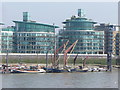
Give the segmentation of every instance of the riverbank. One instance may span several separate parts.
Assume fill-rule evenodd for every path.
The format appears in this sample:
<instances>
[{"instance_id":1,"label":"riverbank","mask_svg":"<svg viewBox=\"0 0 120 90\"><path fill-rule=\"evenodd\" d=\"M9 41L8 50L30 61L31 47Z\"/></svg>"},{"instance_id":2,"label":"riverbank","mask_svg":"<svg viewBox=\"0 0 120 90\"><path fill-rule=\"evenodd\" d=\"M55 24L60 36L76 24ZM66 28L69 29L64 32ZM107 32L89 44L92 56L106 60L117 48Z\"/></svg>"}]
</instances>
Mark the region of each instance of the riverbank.
<instances>
[{"instance_id":1,"label":"riverbank","mask_svg":"<svg viewBox=\"0 0 120 90\"><path fill-rule=\"evenodd\" d=\"M46 64L44 64L40 63L42 64L38 63L40 64L34 63L22 63L23 66L25 66L29 68L31 66L35 66L46 67ZM95 64L86 64L86 67L91 68L97 68L102 67L103 68L107 68L107 65ZM74 65L72 64L68 64L67 66L72 68L80 66L82 66L82 64L78 64ZM16 67L20 65L19 63L9 63L9 67L10 66ZM120 67L119 65L112 65L113 68L118 67ZM52 64L48 64L47 67L50 68L51 68ZM63 66L63 64L59 64L59 68L62 68ZM0 63L1 65L6 63Z\"/></svg>"},{"instance_id":2,"label":"riverbank","mask_svg":"<svg viewBox=\"0 0 120 90\"><path fill-rule=\"evenodd\" d=\"M23 58L19 59L20 58L16 59L8 59L8 63L10 64L19 63L34 64L46 64L46 59L40 58L42 59L21 59ZM102 65L106 65L107 63L107 59L105 58L89 58L86 60L86 64L92 64L95 65L93 64L97 65L95 64ZM82 58L79 58L76 60L76 64L82 64L83 62ZM73 64L74 63L74 59L73 58L69 58L71 59L68 59L68 64ZM112 59L112 65L116 65L117 61L114 59ZM48 62L47 60L48 64L51 64L52 60L51 58L48 58ZM63 64L63 59L59 59L59 64ZM1 63L5 63L7 61L3 58Z\"/></svg>"}]
</instances>

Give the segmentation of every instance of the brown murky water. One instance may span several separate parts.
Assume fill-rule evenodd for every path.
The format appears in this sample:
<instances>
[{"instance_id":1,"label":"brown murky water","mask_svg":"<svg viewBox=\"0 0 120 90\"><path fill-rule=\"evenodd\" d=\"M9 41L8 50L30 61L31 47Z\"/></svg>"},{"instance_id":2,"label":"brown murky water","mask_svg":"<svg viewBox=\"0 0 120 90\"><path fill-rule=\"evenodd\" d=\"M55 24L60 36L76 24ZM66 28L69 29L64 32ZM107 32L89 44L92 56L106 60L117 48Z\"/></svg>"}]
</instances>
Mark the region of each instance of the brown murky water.
<instances>
[{"instance_id":1,"label":"brown murky water","mask_svg":"<svg viewBox=\"0 0 120 90\"><path fill-rule=\"evenodd\" d=\"M111 72L95 72L79 73L46 73L30 74L6 74L2 75L2 87L5 88L118 88L118 71L119 70L115 69Z\"/></svg>"}]
</instances>

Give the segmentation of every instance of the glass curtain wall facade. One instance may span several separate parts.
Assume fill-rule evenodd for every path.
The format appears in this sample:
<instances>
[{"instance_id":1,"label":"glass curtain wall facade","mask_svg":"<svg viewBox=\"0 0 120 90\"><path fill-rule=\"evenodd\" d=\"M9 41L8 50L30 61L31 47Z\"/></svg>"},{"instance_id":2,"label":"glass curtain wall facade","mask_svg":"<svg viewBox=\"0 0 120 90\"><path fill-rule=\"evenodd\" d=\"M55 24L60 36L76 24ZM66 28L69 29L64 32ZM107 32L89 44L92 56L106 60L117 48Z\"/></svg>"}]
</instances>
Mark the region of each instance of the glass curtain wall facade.
<instances>
[{"instance_id":1,"label":"glass curtain wall facade","mask_svg":"<svg viewBox=\"0 0 120 90\"><path fill-rule=\"evenodd\" d=\"M116 55L116 36L118 32L119 31L113 31L113 55Z\"/></svg>"},{"instance_id":2,"label":"glass curtain wall facade","mask_svg":"<svg viewBox=\"0 0 120 90\"><path fill-rule=\"evenodd\" d=\"M84 54L103 54L104 52L104 32L100 31L86 30L79 30L73 31L75 30L71 31L73 30L68 30L64 31L60 33L59 42L60 42L59 45L60 46L64 43L68 41L66 40L69 40L69 44L68 46L72 45L72 43L74 43L77 39L78 41L78 43L77 43L75 48L73 52L73 53Z\"/></svg>"},{"instance_id":3,"label":"glass curtain wall facade","mask_svg":"<svg viewBox=\"0 0 120 90\"><path fill-rule=\"evenodd\" d=\"M105 36L104 34L105 47L104 45L105 54L109 53L108 52L112 53L113 51L113 35L114 37L113 32L114 30L115 32L116 28L114 25L106 24L102 23L104 24L102 24L95 26L95 29L100 31L104 31Z\"/></svg>"},{"instance_id":4,"label":"glass curtain wall facade","mask_svg":"<svg viewBox=\"0 0 120 90\"><path fill-rule=\"evenodd\" d=\"M120 32L119 30L116 36L116 55L120 56Z\"/></svg>"},{"instance_id":5,"label":"glass curtain wall facade","mask_svg":"<svg viewBox=\"0 0 120 90\"><path fill-rule=\"evenodd\" d=\"M6 52L12 53L13 51L13 47L14 49L13 44L13 39L14 35L13 37L14 31L14 27L5 27L7 28L2 28L1 35L1 53L8 53Z\"/></svg>"},{"instance_id":6,"label":"glass curtain wall facade","mask_svg":"<svg viewBox=\"0 0 120 90\"><path fill-rule=\"evenodd\" d=\"M15 35L14 42L15 40L14 44L15 48L14 47L14 52L17 51L17 53L47 53L45 52L49 51L49 53L53 53L54 47L55 32L55 28L59 28L57 26L45 24L37 23L34 21L30 21L29 18L26 18L30 15L25 15L29 13L25 12L23 14L23 21L13 21L15 24L15 32L14 37Z\"/></svg>"},{"instance_id":7,"label":"glass curtain wall facade","mask_svg":"<svg viewBox=\"0 0 120 90\"><path fill-rule=\"evenodd\" d=\"M78 10L78 17L74 16L71 17L71 19L68 19L62 23L65 24L64 27L64 29L59 32L59 46L60 46L68 40L69 40L69 42L68 47L77 40L78 40L78 43L77 43L75 48L73 52L73 53L84 54L104 54L104 33L105 32L101 31L94 30L94 24L96 24L96 22L94 22L90 19L88 19L86 18L84 13L83 10L79 9Z\"/></svg>"},{"instance_id":8,"label":"glass curtain wall facade","mask_svg":"<svg viewBox=\"0 0 120 90\"><path fill-rule=\"evenodd\" d=\"M64 28L68 30L93 30L93 24L94 24L96 23L91 20L86 19L88 18L82 18L74 16L72 16L71 19L68 19L64 22L62 23L65 24Z\"/></svg>"},{"instance_id":9,"label":"glass curtain wall facade","mask_svg":"<svg viewBox=\"0 0 120 90\"><path fill-rule=\"evenodd\" d=\"M0 23L0 54L2 50L2 46L1 48L2 44L2 40L1 42L2 35L1 37L2 33L2 28Z\"/></svg>"}]
</instances>

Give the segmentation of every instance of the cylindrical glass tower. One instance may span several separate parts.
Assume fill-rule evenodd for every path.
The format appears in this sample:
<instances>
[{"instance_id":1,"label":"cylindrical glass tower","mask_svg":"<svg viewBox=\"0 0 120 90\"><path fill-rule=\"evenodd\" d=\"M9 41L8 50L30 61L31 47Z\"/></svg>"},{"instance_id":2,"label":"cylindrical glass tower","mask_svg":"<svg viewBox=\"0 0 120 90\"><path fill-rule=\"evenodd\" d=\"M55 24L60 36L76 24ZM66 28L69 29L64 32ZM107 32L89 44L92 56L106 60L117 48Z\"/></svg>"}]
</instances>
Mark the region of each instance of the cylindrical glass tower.
<instances>
[{"instance_id":1,"label":"cylindrical glass tower","mask_svg":"<svg viewBox=\"0 0 120 90\"><path fill-rule=\"evenodd\" d=\"M78 16L76 17L77 16L72 16L71 18L64 21L63 23L64 25L65 23L64 28L61 32L60 30L59 36L60 34L59 41L59 46L60 46L68 40L69 40L69 42L68 47L77 40L78 40L78 43L77 43L75 48L73 52L73 53L86 54L103 54L104 52L104 33L105 32L101 31L94 30L94 24L96 24L96 22L95 22L90 19L88 19L86 18L84 13L82 9L78 9Z\"/></svg>"}]
</instances>

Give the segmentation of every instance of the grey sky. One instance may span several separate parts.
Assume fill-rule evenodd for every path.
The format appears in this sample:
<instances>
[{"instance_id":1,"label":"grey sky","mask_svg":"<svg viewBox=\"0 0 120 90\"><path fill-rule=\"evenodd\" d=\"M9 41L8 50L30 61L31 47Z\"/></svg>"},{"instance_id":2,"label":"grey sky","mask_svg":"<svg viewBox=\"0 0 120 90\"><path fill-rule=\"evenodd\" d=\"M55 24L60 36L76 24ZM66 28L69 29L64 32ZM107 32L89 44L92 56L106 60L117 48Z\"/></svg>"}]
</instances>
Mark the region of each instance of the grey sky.
<instances>
[{"instance_id":1,"label":"grey sky","mask_svg":"<svg viewBox=\"0 0 120 90\"><path fill-rule=\"evenodd\" d=\"M1 5L3 5L2 9L3 11L2 15L3 19L3 22L7 25L14 25L13 20L22 20L22 12L27 11L30 13L31 19L32 20L36 20L37 22L51 24L55 23L57 25L61 27L62 27L62 23L65 19L69 18L73 15L77 15L77 10L81 8L82 10L83 8L85 12L87 17L90 19L94 19L92 20L99 22L97 23L103 22L107 23L116 24L118 23L118 3L116 2L84 2L74 2L76 3L70 2L37 2L31 2L33 3L28 2L24 3L26 2L21 3L23 2L5 2Z\"/></svg>"}]
</instances>

